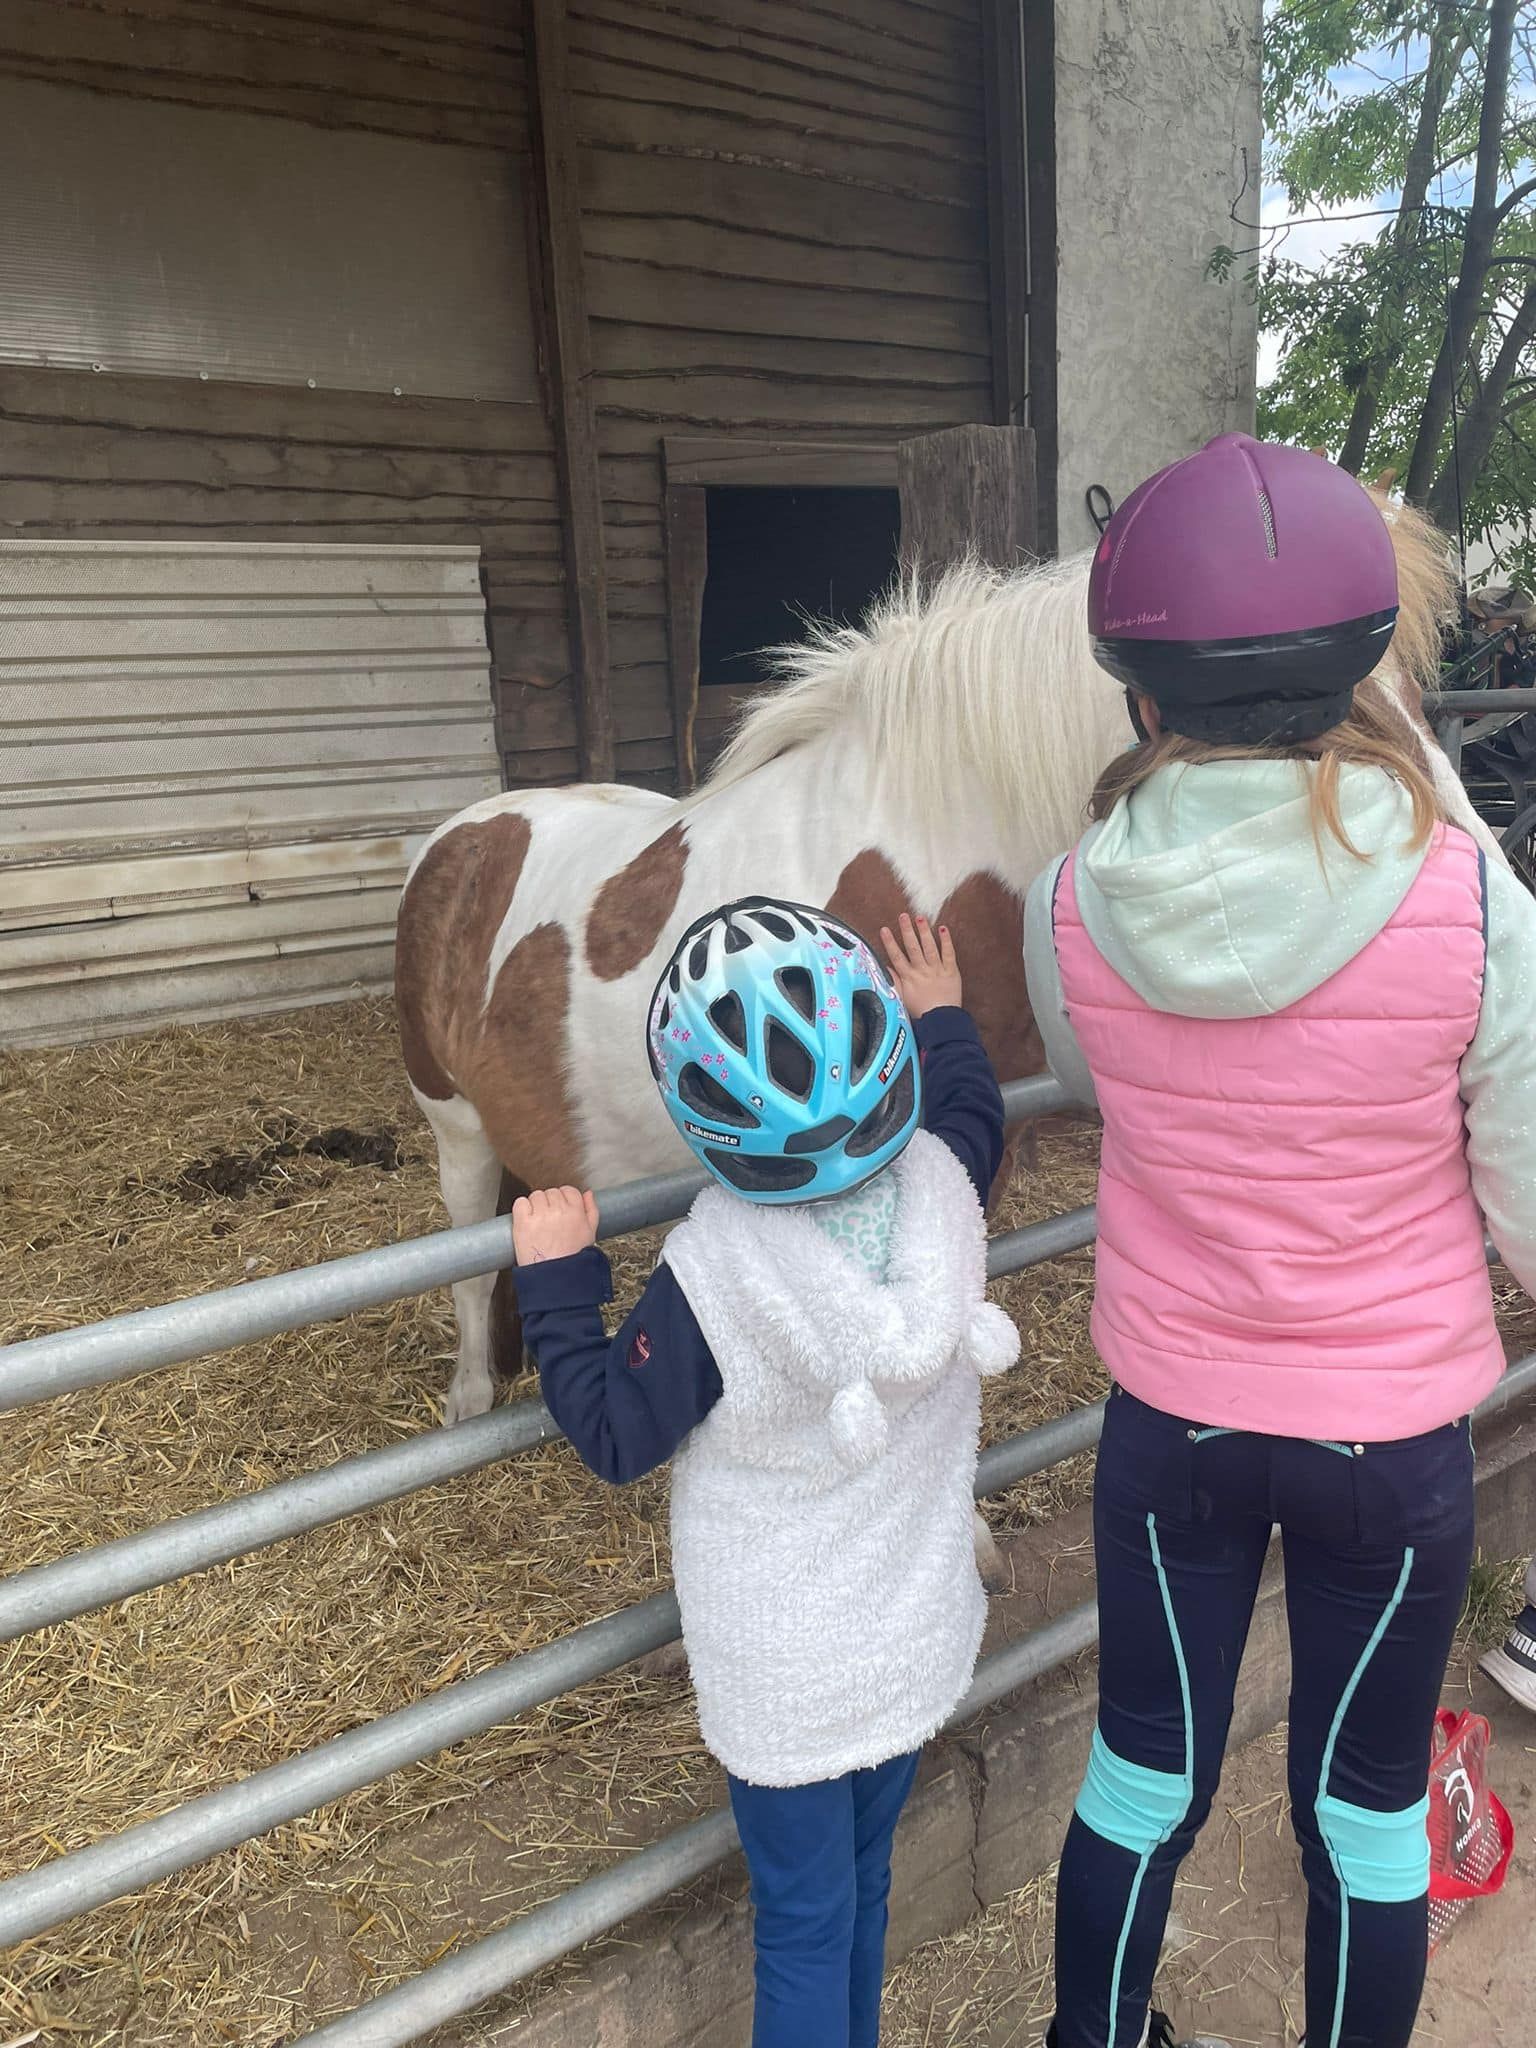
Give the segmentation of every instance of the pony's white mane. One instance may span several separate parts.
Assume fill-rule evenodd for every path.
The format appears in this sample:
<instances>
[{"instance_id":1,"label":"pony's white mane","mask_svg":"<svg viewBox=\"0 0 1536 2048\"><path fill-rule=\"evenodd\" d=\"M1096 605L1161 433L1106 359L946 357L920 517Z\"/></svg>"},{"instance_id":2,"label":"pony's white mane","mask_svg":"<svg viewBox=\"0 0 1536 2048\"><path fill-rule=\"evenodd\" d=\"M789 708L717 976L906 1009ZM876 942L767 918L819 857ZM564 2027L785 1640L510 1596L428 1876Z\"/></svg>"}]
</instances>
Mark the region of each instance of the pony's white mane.
<instances>
[{"instance_id":1,"label":"pony's white mane","mask_svg":"<svg viewBox=\"0 0 1536 2048\"><path fill-rule=\"evenodd\" d=\"M889 795L916 819L984 807L1005 834L1020 824L1020 805L1029 804L1031 832L1066 847L1082 829L1084 806L1098 771L1129 735L1121 690L1094 662L1084 625L1089 554L1007 574L965 560L926 583L908 576L880 600L860 627L813 626L806 642L770 651L777 687L748 712L699 796L733 786L793 749L836 735L862 739L865 758Z\"/></svg>"}]
</instances>

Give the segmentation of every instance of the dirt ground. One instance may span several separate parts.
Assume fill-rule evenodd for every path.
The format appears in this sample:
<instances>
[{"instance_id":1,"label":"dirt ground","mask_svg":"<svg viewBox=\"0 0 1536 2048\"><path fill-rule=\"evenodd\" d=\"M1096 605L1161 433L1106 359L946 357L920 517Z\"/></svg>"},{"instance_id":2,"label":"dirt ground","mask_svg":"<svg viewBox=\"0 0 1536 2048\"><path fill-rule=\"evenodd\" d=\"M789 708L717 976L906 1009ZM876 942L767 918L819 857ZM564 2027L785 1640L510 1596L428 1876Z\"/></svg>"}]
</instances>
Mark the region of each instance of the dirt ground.
<instances>
[{"instance_id":1,"label":"dirt ground","mask_svg":"<svg viewBox=\"0 0 1536 2048\"><path fill-rule=\"evenodd\" d=\"M1177 1888L1159 1993L1182 2035L1207 2032L1238 2048L1295 2048L1302 2026L1301 1941L1304 1898L1284 1790L1284 1731L1280 1729L1231 1757L1212 1818ZM1529 2048L1536 2039L1536 1975L1530 1967L1531 1930L1536 1920L1536 1718L1510 1703L1463 1659L1453 1672L1444 1703L1487 1713L1495 1734L1494 1785L1515 1819L1518 1848L1503 1894L1469 1908L1433 1961L1413 2048ZM1052 1883L1048 1877L1003 1902L971 1927L914 1953L892 1976L884 2043L891 2048L1036 2048L1051 2012L1049 1968Z\"/></svg>"}]
</instances>

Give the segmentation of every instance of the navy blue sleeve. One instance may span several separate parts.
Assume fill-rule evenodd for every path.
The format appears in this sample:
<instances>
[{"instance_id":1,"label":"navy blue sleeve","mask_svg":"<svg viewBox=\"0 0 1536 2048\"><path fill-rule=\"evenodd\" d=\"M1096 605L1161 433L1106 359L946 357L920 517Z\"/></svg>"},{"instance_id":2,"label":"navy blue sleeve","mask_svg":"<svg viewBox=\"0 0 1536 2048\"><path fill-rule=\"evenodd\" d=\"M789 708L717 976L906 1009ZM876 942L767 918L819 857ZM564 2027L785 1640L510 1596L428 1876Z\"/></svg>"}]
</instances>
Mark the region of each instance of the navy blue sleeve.
<instances>
[{"instance_id":1,"label":"navy blue sleeve","mask_svg":"<svg viewBox=\"0 0 1536 2048\"><path fill-rule=\"evenodd\" d=\"M1005 1142L1004 1108L998 1081L970 1014L960 1007L944 1007L930 1011L913 1025L923 1065L923 1126L949 1146L964 1167L984 1207L1002 1161Z\"/></svg>"},{"instance_id":2,"label":"navy blue sleeve","mask_svg":"<svg viewBox=\"0 0 1536 2048\"><path fill-rule=\"evenodd\" d=\"M515 1278L527 1343L537 1362L544 1401L588 1468L607 1483L625 1484L664 1464L721 1397L722 1385L718 1368L676 1278L664 1263L657 1268L634 1310L611 1340L605 1332L600 1307L612 1298L612 1275L607 1257L594 1245L570 1257L516 1269Z\"/></svg>"}]
</instances>

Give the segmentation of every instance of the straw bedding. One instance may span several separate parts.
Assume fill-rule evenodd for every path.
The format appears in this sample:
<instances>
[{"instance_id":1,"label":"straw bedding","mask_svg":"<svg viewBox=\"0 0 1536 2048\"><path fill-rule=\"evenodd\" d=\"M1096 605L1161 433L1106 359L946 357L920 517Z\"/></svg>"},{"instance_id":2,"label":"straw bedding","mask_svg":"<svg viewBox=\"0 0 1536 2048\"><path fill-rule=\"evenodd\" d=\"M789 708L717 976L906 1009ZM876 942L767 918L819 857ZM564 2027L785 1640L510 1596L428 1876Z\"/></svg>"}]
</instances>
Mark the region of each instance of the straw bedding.
<instances>
[{"instance_id":1,"label":"straw bedding","mask_svg":"<svg viewBox=\"0 0 1536 2048\"><path fill-rule=\"evenodd\" d=\"M22 1870L299 1751L643 1597L667 1581L665 1480L613 1493L556 1445L0 1648L0 1875ZM714 1799L718 1777L699 1744L685 1683L620 1674L0 1958L0 2037L130 2048L269 2047L417 1970L468 1930L496 1925ZM363 1003L254 1022L177 1030L80 1049L0 1055L0 1336L12 1340L442 1227L430 1138L403 1083L389 1004ZM452 1306L445 1292L4 1417L0 1571L15 1571L433 1426L453 1362ZM998 1293L1024 1325L1029 1364L988 1388L988 1436L1011 1434L1100 1390L1086 1331L1086 1253L1004 1283ZM1092 1199L1093 1134L1060 1125L1019 1174L1001 1222L1011 1224ZM1046 1516L1083 1485L1081 1462L1022 1487L991 1511L998 1525ZM614 1246L622 1300L632 1298L654 1261L656 1233Z\"/></svg>"}]
</instances>

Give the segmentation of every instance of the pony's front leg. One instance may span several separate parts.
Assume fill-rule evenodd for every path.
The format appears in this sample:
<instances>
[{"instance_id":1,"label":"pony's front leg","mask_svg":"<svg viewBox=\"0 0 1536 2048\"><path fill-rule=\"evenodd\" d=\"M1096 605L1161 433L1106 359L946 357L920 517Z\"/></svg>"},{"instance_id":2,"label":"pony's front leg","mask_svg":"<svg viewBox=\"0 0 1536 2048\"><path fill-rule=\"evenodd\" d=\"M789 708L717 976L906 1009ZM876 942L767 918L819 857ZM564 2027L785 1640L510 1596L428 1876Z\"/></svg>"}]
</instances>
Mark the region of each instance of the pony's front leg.
<instances>
[{"instance_id":1,"label":"pony's front leg","mask_svg":"<svg viewBox=\"0 0 1536 2048\"><path fill-rule=\"evenodd\" d=\"M464 1097L439 1102L418 1094L417 1098L436 1138L441 1192L453 1226L460 1227L486 1221L497 1214L503 1166L487 1138L478 1113ZM495 1398L492 1352L492 1306L499 1275L494 1272L455 1284L452 1289L459 1337L456 1367L444 1406L444 1424L451 1425L490 1410Z\"/></svg>"},{"instance_id":2,"label":"pony's front leg","mask_svg":"<svg viewBox=\"0 0 1536 2048\"><path fill-rule=\"evenodd\" d=\"M990 1594L997 1594L1008 1590L1012 1583L1011 1572L1000 1551L988 1524L979 1509L974 1513L973 1534L977 1567L985 1590Z\"/></svg>"}]
</instances>

